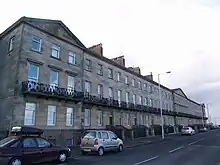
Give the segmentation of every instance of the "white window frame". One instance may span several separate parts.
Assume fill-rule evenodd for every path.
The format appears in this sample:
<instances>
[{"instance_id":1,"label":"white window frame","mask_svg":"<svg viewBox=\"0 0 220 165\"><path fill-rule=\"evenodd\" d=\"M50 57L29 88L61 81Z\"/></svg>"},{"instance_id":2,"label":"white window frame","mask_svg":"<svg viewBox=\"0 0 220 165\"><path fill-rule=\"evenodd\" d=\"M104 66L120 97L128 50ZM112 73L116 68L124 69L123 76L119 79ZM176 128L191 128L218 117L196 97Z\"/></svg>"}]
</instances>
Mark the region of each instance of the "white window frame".
<instances>
[{"instance_id":1,"label":"white window frame","mask_svg":"<svg viewBox=\"0 0 220 165\"><path fill-rule=\"evenodd\" d=\"M114 97L113 94L113 88L111 87L108 88L109 98L113 98Z\"/></svg>"},{"instance_id":2,"label":"white window frame","mask_svg":"<svg viewBox=\"0 0 220 165\"><path fill-rule=\"evenodd\" d=\"M52 44L52 48L51 55L52 57L57 58L59 59L60 57L60 46L55 44ZM53 53L53 49L54 50L57 52L56 57Z\"/></svg>"},{"instance_id":3,"label":"white window frame","mask_svg":"<svg viewBox=\"0 0 220 165\"><path fill-rule=\"evenodd\" d=\"M135 79L132 79L132 87L136 86L135 85Z\"/></svg>"},{"instance_id":4,"label":"white window frame","mask_svg":"<svg viewBox=\"0 0 220 165\"><path fill-rule=\"evenodd\" d=\"M8 50L9 52L13 50L14 48L14 46L15 36L13 36L10 38Z\"/></svg>"},{"instance_id":5,"label":"white window frame","mask_svg":"<svg viewBox=\"0 0 220 165\"><path fill-rule=\"evenodd\" d=\"M149 98L149 106L153 107L151 106L153 106L153 102L152 98Z\"/></svg>"},{"instance_id":6,"label":"white window frame","mask_svg":"<svg viewBox=\"0 0 220 165\"><path fill-rule=\"evenodd\" d=\"M125 102L128 103L129 103L129 92L126 92L125 95Z\"/></svg>"},{"instance_id":7,"label":"white window frame","mask_svg":"<svg viewBox=\"0 0 220 165\"><path fill-rule=\"evenodd\" d=\"M31 63L28 63L28 67L29 65L28 70L28 80L31 81L38 82L39 76L39 66L35 65ZM37 68L37 73L36 78L29 75L30 71L31 65Z\"/></svg>"},{"instance_id":8,"label":"white window frame","mask_svg":"<svg viewBox=\"0 0 220 165\"><path fill-rule=\"evenodd\" d=\"M103 95L103 85L102 84L98 84L98 88L97 91L98 95L104 96Z\"/></svg>"},{"instance_id":9,"label":"white window frame","mask_svg":"<svg viewBox=\"0 0 220 165\"><path fill-rule=\"evenodd\" d=\"M103 75L103 65L101 64L96 65L99 67L97 67L98 69L98 75Z\"/></svg>"},{"instance_id":10,"label":"white window frame","mask_svg":"<svg viewBox=\"0 0 220 165\"><path fill-rule=\"evenodd\" d=\"M132 102L135 106L136 102L136 94L133 94L132 97Z\"/></svg>"},{"instance_id":11,"label":"white window frame","mask_svg":"<svg viewBox=\"0 0 220 165\"><path fill-rule=\"evenodd\" d=\"M31 49L36 51L39 52L41 51L42 45L42 39L41 38L37 36L33 36L32 39L32 44L34 42L38 44L39 44L39 49L38 50L32 47ZM36 40L37 37L39 40Z\"/></svg>"},{"instance_id":12,"label":"white window frame","mask_svg":"<svg viewBox=\"0 0 220 165\"><path fill-rule=\"evenodd\" d=\"M143 102L143 103L146 107L147 103L147 99L148 98L144 97Z\"/></svg>"},{"instance_id":13,"label":"white window frame","mask_svg":"<svg viewBox=\"0 0 220 165\"><path fill-rule=\"evenodd\" d=\"M91 124L91 110L89 109L85 109L84 114L84 126L90 126Z\"/></svg>"},{"instance_id":14,"label":"white window frame","mask_svg":"<svg viewBox=\"0 0 220 165\"><path fill-rule=\"evenodd\" d=\"M120 82L121 77L121 73L119 72L117 72L117 81Z\"/></svg>"},{"instance_id":15,"label":"white window frame","mask_svg":"<svg viewBox=\"0 0 220 165\"><path fill-rule=\"evenodd\" d=\"M57 71L51 70L50 73L50 85L55 86L57 87L59 83L59 72ZM51 82L51 77L53 72L56 73L57 73L56 78L57 78L56 83Z\"/></svg>"},{"instance_id":16,"label":"white window frame","mask_svg":"<svg viewBox=\"0 0 220 165\"><path fill-rule=\"evenodd\" d=\"M72 91L73 90L74 92L75 86L75 80L73 76L69 75L67 77L67 86L68 90ZM72 79L72 82L71 82L68 80Z\"/></svg>"},{"instance_id":17,"label":"white window frame","mask_svg":"<svg viewBox=\"0 0 220 165\"><path fill-rule=\"evenodd\" d=\"M125 79L125 84L128 84L128 76L126 74Z\"/></svg>"},{"instance_id":18,"label":"white window frame","mask_svg":"<svg viewBox=\"0 0 220 165\"><path fill-rule=\"evenodd\" d=\"M27 102L25 105L25 109L24 120L24 125L35 125L36 115L36 104L35 103L31 103ZM31 112L32 114L32 115L31 119L27 119L28 117L28 112ZM27 120L31 120L32 122L31 123L27 122Z\"/></svg>"},{"instance_id":19,"label":"white window frame","mask_svg":"<svg viewBox=\"0 0 220 165\"><path fill-rule=\"evenodd\" d=\"M121 102L121 96L122 92L123 91L119 90L118 89L117 94L119 105Z\"/></svg>"},{"instance_id":20,"label":"white window frame","mask_svg":"<svg viewBox=\"0 0 220 165\"><path fill-rule=\"evenodd\" d=\"M73 126L73 108L67 107L66 112L66 126Z\"/></svg>"},{"instance_id":21,"label":"white window frame","mask_svg":"<svg viewBox=\"0 0 220 165\"><path fill-rule=\"evenodd\" d=\"M91 82L89 81L85 81L85 92L90 93L91 93Z\"/></svg>"},{"instance_id":22,"label":"white window frame","mask_svg":"<svg viewBox=\"0 0 220 165\"><path fill-rule=\"evenodd\" d=\"M141 81L138 81L138 87L140 90L141 86Z\"/></svg>"},{"instance_id":23,"label":"white window frame","mask_svg":"<svg viewBox=\"0 0 220 165\"><path fill-rule=\"evenodd\" d=\"M142 96L139 96L138 103L140 105L142 105L142 100L143 100Z\"/></svg>"},{"instance_id":24,"label":"white window frame","mask_svg":"<svg viewBox=\"0 0 220 165\"><path fill-rule=\"evenodd\" d=\"M47 120L47 125L50 126L55 126L56 122L56 106L52 105L48 105L48 109ZM54 119L50 120L50 116L52 114L53 118Z\"/></svg>"},{"instance_id":25,"label":"white window frame","mask_svg":"<svg viewBox=\"0 0 220 165\"><path fill-rule=\"evenodd\" d=\"M113 70L110 68L108 68L108 77L109 79L113 79Z\"/></svg>"},{"instance_id":26,"label":"white window frame","mask_svg":"<svg viewBox=\"0 0 220 165\"><path fill-rule=\"evenodd\" d=\"M70 51L69 54L68 63L75 65L76 63L76 54L75 53ZM71 59L72 59L72 60L71 61Z\"/></svg>"},{"instance_id":27,"label":"white window frame","mask_svg":"<svg viewBox=\"0 0 220 165\"><path fill-rule=\"evenodd\" d=\"M145 82L143 85L144 90L148 89L147 88L147 84Z\"/></svg>"},{"instance_id":28,"label":"white window frame","mask_svg":"<svg viewBox=\"0 0 220 165\"><path fill-rule=\"evenodd\" d=\"M98 113L98 125L100 128L103 124L103 114L101 110L97 111Z\"/></svg>"}]
</instances>

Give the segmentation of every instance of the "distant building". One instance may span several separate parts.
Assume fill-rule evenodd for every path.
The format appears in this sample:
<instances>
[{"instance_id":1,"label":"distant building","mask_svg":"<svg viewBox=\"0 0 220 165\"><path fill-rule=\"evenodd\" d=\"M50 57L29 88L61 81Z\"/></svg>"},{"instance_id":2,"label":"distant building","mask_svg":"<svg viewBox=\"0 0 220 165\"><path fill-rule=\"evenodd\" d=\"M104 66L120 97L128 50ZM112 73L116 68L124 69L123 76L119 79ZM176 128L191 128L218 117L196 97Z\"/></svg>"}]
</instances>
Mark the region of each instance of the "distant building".
<instances>
[{"instance_id":1,"label":"distant building","mask_svg":"<svg viewBox=\"0 0 220 165\"><path fill-rule=\"evenodd\" d=\"M139 67L126 68L124 56L111 59L104 57L103 52L102 43L88 48L60 21L22 17L0 35L0 52L1 56L0 65L0 127L1 135L15 125L25 125L38 127L45 130L44 136L54 142L62 144L71 145L78 142L81 132L86 129L96 129L105 128L114 130L117 134L123 138L134 138L142 136L154 135L160 133L160 127L161 121L160 117L159 94L158 84L154 81L152 75L143 76ZM201 105L187 98L181 89L173 90L161 85L164 127L166 133L177 131L180 125L201 124L203 119Z\"/></svg>"}]
</instances>

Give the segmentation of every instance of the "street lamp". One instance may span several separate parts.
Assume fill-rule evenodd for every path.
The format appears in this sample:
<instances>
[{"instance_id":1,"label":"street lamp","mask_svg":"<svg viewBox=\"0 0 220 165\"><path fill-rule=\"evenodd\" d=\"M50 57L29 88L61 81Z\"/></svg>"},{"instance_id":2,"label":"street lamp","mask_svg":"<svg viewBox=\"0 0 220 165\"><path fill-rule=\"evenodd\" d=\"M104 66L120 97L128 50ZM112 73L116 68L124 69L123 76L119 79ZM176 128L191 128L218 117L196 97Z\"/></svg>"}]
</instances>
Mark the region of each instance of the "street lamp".
<instances>
[{"instance_id":1,"label":"street lamp","mask_svg":"<svg viewBox=\"0 0 220 165\"><path fill-rule=\"evenodd\" d=\"M170 71L163 73L159 73L158 75L158 79L159 93L160 108L161 123L162 135L162 139L164 139L164 125L163 127L164 123L163 119L162 106L162 101L161 94L161 90L160 85L161 87L160 80L160 75L165 74L169 74L172 72Z\"/></svg>"}]
</instances>

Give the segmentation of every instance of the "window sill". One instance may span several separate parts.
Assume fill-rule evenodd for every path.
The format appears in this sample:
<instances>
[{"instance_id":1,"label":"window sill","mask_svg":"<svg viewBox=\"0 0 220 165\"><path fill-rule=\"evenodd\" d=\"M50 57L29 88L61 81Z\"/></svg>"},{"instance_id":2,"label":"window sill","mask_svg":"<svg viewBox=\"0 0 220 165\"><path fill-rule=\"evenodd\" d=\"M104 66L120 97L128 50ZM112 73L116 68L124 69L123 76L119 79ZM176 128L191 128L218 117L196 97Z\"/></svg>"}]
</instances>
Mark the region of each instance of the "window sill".
<instances>
[{"instance_id":1,"label":"window sill","mask_svg":"<svg viewBox=\"0 0 220 165\"><path fill-rule=\"evenodd\" d=\"M55 126L55 124L47 124L47 126Z\"/></svg>"},{"instance_id":2,"label":"window sill","mask_svg":"<svg viewBox=\"0 0 220 165\"><path fill-rule=\"evenodd\" d=\"M76 66L79 66L75 63L66 62L70 65L78 67Z\"/></svg>"},{"instance_id":3,"label":"window sill","mask_svg":"<svg viewBox=\"0 0 220 165\"><path fill-rule=\"evenodd\" d=\"M39 54L42 54L42 52L38 50L36 50L32 48L30 50Z\"/></svg>"},{"instance_id":4,"label":"window sill","mask_svg":"<svg viewBox=\"0 0 220 165\"><path fill-rule=\"evenodd\" d=\"M84 69L85 71L92 72L92 70Z\"/></svg>"},{"instance_id":5,"label":"window sill","mask_svg":"<svg viewBox=\"0 0 220 165\"><path fill-rule=\"evenodd\" d=\"M50 56L51 58L61 61L61 59L53 56Z\"/></svg>"}]
</instances>

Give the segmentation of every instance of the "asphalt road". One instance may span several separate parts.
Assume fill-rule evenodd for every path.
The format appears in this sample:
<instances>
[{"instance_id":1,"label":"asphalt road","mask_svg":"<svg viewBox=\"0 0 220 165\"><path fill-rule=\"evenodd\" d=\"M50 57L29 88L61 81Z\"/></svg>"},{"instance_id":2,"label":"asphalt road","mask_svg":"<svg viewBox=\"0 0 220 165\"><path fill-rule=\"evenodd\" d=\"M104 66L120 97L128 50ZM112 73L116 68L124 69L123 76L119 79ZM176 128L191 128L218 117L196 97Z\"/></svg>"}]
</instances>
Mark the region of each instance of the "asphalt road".
<instances>
[{"instance_id":1,"label":"asphalt road","mask_svg":"<svg viewBox=\"0 0 220 165\"><path fill-rule=\"evenodd\" d=\"M65 165L116 165L175 165L220 165L220 130L214 130L207 132L203 133L199 133L192 136L176 136L171 139L173 140L168 140L158 143L140 146L132 148L128 148L121 153L108 153L101 157L95 155L81 156L74 159L70 159Z\"/></svg>"}]
</instances>

